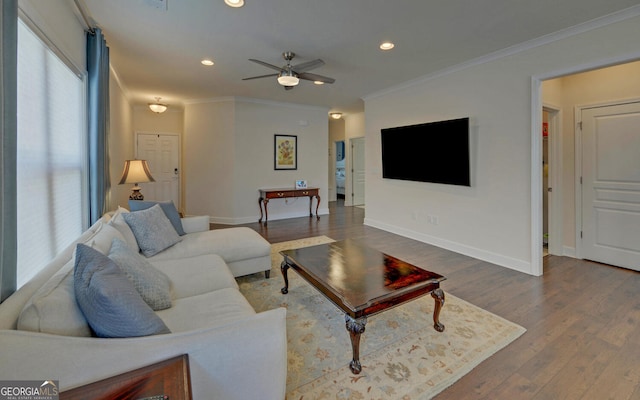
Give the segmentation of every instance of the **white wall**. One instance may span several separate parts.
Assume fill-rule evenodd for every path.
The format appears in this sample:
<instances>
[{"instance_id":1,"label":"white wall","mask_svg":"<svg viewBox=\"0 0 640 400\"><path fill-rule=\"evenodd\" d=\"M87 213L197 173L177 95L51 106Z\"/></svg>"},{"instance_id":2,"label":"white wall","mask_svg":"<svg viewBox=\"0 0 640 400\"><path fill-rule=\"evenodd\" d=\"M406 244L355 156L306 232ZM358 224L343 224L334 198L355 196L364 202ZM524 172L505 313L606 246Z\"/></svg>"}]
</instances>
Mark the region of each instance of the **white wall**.
<instances>
[{"instance_id":1,"label":"white wall","mask_svg":"<svg viewBox=\"0 0 640 400\"><path fill-rule=\"evenodd\" d=\"M134 158L133 146L132 108L126 95L126 91L121 87L116 75L111 69L109 84L110 108L109 135L109 165L111 188L108 198L109 210L115 210L119 205L128 209L128 199L131 192L132 185L128 184L124 185L118 185L121 176L125 160Z\"/></svg>"},{"instance_id":2,"label":"white wall","mask_svg":"<svg viewBox=\"0 0 640 400\"><path fill-rule=\"evenodd\" d=\"M321 200L319 214L328 214L327 199L328 173L326 151L328 143L328 132L327 109L239 98L226 98L186 104L184 133L185 187L186 213L211 215L212 222L230 224L256 222L261 214L258 206L259 188L294 187L295 180L306 179L310 187L319 187ZM298 144L298 170L274 170L274 134L296 135ZM306 198L269 201L269 219L273 220L308 215L308 202Z\"/></svg>"},{"instance_id":3,"label":"white wall","mask_svg":"<svg viewBox=\"0 0 640 400\"><path fill-rule=\"evenodd\" d=\"M187 214L196 215L208 215L215 217L232 219L234 214L233 209L233 172L235 160L234 125L235 101L231 99L224 100L186 104L184 116L183 152L184 207Z\"/></svg>"},{"instance_id":4,"label":"white wall","mask_svg":"<svg viewBox=\"0 0 640 400\"><path fill-rule=\"evenodd\" d=\"M594 64L608 64L625 59L640 58L637 44L640 39L640 17L634 17L534 46L522 51L510 53L498 59L491 58L443 73L424 78L365 98L366 156L366 224L378 227L523 272L535 273L536 267L532 254L532 181L531 163L532 145L532 76L556 76ZM467 116L470 117L470 132L472 187L464 187L381 179L380 129L384 128ZM427 223L427 216L436 216L439 224Z\"/></svg>"}]
</instances>

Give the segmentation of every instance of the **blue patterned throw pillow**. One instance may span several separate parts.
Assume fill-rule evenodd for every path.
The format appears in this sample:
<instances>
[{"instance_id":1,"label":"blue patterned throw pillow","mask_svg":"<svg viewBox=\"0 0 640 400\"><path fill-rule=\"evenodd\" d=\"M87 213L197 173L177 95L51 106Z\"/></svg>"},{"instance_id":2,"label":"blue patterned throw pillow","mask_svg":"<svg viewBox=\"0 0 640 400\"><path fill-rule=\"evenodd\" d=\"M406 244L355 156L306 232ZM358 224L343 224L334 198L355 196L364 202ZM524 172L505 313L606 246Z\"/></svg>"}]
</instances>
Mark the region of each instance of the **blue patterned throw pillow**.
<instances>
[{"instance_id":1,"label":"blue patterned throw pillow","mask_svg":"<svg viewBox=\"0 0 640 400\"><path fill-rule=\"evenodd\" d=\"M157 204L160 206L167 217L170 221L176 231L180 236L185 235L185 231L184 231L179 213L174 205L173 201L159 201L129 200L129 205L130 211L138 211L147 209Z\"/></svg>"},{"instance_id":2,"label":"blue patterned throw pillow","mask_svg":"<svg viewBox=\"0 0 640 400\"><path fill-rule=\"evenodd\" d=\"M177 233L161 208L158 204L147 209L123 214L121 214L133 232L139 247L146 257L150 257L168 248L181 241L181 237Z\"/></svg>"},{"instance_id":3,"label":"blue patterned throw pillow","mask_svg":"<svg viewBox=\"0 0 640 400\"><path fill-rule=\"evenodd\" d=\"M131 250L127 243L118 238L114 238L109 252L108 257L115 262L133 283L136 289L146 303L155 311L166 309L172 307L171 292L171 281L167 275L152 265L143 257L138 253Z\"/></svg>"},{"instance_id":4,"label":"blue patterned throw pillow","mask_svg":"<svg viewBox=\"0 0 640 400\"><path fill-rule=\"evenodd\" d=\"M74 269L74 288L76 300L88 323L98 337L113 338L136 337L170 333L166 325L144 301L124 272L110 259L98 251L83 244L78 244L76 250L76 257Z\"/></svg>"}]
</instances>

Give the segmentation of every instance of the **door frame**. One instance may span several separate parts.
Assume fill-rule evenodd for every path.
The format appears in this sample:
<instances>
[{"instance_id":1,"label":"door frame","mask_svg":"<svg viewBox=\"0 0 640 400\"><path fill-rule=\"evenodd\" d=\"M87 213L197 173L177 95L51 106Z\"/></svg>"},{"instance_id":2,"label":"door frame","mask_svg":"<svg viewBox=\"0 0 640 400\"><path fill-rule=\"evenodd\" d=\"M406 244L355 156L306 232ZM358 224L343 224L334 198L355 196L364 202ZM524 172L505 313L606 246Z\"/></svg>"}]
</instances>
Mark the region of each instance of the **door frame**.
<instances>
[{"instance_id":1,"label":"door frame","mask_svg":"<svg viewBox=\"0 0 640 400\"><path fill-rule=\"evenodd\" d=\"M558 255L563 255L562 245L563 241L563 213L562 200L563 196L562 179L563 168L562 129L562 112L561 107L547 103L543 103L543 111L547 111L549 116L549 130L548 143L549 157L548 161L549 165L549 170L548 183L552 190L549 195L548 210L548 225L549 235L548 248L549 254ZM543 191L542 196L546 195Z\"/></svg>"},{"instance_id":2,"label":"door frame","mask_svg":"<svg viewBox=\"0 0 640 400\"><path fill-rule=\"evenodd\" d=\"M531 232L530 269L531 275L538 276L543 275L542 210L542 174L540 164L542 157L542 138L540 134L540 129L542 122L542 81L561 77L587 71L640 60L640 50L620 56L596 60L585 63L531 76L531 100L530 105L531 125L530 129L531 141L531 183L530 191L531 195L530 224Z\"/></svg>"},{"instance_id":3,"label":"door frame","mask_svg":"<svg viewBox=\"0 0 640 400\"><path fill-rule=\"evenodd\" d=\"M582 114L583 110L634 103L640 102L640 98L633 98L629 99L623 99L589 104L577 105L574 107L575 135L575 148L574 150L575 156L575 238L576 244L575 257L583 260L583 247L582 242L583 218L582 180L582 161L583 157L582 130Z\"/></svg>"},{"instance_id":4,"label":"door frame","mask_svg":"<svg viewBox=\"0 0 640 400\"><path fill-rule=\"evenodd\" d=\"M177 137L178 155L178 177L179 181L178 190L178 196L179 202L176 206L178 210L182 210L181 208L184 203L183 194L184 193L183 186L182 172L183 168L182 162L181 143L181 137L180 133L170 132L139 131L134 131L134 158L137 158L138 150L138 139L140 134L154 135L173 136Z\"/></svg>"}]
</instances>

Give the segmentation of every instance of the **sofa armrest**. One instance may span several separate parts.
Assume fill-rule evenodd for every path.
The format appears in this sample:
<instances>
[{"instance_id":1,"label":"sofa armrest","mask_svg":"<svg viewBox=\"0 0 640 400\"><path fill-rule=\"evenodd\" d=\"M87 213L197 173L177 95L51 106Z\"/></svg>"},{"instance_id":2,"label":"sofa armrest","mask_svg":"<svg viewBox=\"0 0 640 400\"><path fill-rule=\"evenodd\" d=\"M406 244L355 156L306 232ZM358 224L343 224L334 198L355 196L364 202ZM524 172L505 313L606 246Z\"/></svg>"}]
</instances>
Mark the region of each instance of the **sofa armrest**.
<instances>
[{"instance_id":1,"label":"sofa armrest","mask_svg":"<svg viewBox=\"0 0 640 400\"><path fill-rule=\"evenodd\" d=\"M189 216L181 218L181 222L185 233L192 233L206 231L210 230L209 220L209 216Z\"/></svg>"},{"instance_id":2,"label":"sofa armrest","mask_svg":"<svg viewBox=\"0 0 640 400\"><path fill-rule=\"evenodd\" d=\"M237 400L254 399L284 399L286 387L287 351L285 308L279 308L256 314L227 325L169 334L127 339L108 339L62 336L14 330L0 331L0 347L3 361L0 365L0 380L50 379L58 380L62 391L94 382L183 354L188 354L193 398Z\"/></svg>"}]
</instances>

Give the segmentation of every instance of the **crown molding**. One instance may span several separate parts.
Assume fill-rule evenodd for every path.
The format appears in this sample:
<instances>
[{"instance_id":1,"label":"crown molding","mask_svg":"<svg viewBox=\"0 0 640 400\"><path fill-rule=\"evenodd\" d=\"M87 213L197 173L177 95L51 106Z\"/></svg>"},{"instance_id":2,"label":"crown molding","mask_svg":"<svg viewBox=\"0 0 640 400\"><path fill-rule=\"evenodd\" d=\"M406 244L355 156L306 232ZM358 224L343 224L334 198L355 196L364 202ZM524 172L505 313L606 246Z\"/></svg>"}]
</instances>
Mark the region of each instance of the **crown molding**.
<instances>
[{"instance_id":1,"label":"crown molding","mask_svg":"<svg viewBox=\"0 0 640 400\"><path fill-rule=\"evenodd\" d=\"M283 102L261 99L238 96L222 96L224 97L219 97L204 99L192 99L183 101L184 105L192 104L215 103L232 102L236 103L240 102L245 103L250 103L274 106L311 110L320 110L328 112L329 107L307 105L303 104Z\"/></svg>"}]
</instances>

